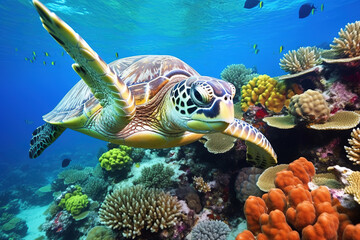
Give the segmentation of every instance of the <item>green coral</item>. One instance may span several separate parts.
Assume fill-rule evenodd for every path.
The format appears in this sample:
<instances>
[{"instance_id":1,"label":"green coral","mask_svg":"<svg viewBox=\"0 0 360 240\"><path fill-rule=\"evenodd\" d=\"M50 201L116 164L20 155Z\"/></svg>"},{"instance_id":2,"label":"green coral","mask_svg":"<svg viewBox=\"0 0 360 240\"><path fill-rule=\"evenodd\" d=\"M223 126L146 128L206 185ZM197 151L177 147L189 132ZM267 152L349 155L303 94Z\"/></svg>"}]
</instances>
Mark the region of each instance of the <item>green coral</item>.
<instances>
[{"instance_id":1,"label":"green coral","mask_svg":"<svg viewBox=\"0 0 360 240\"><path fill-rule=\"evenodd\" d=\"M146 187L159 188L166 188L171 186L172 182L171 178L175 173L173 169L169 167L165 167L165 165L161 163L159 163L148 167L144 167L141 172L141 176L134 182L137 184L141 184Z\"/></svg>"},{"instance_id":2,"label":"green coral","mask_svg":"<svg viewBox=\"0 0 360 240\"><path fill-rule=\"evenodd\" d=\"M101 167L108 171L111 171L120 170L124 168L129 167L132 163L132 158L128 155L131 153L132 149L131 147L121 145L119 148L114 148L103 154L102 155L99 159L99 160Z\"/></svg>"},{"instance_id":3,"label":"green coral","mask_svg":"<svg viewBox=\"0 0 360 240\"><path fill-rule=\"evenodd\" d=\"M245 65L241 64L231 64L226 67L221 73L221 78L233 84L234 84L237 94L241 93L241 88L242 86L247 84L253 78L258 76L259 75L255 73L253 69L246 68Z\"/></svg>"},{"instance_id":4,"label":"green coral","mask_svg":"<svg viewBox=\"0 0 360 240\"><path fill-rule=\"evenodd\" d=\"M81 188L82 187L76 186L76 190L75 190L71 193L66 193L65 195L60 201L58 205L60 207L67 210L73 216L79 215L81 213L86 209L89 203L87 195L82 193Z\"/></svg>"}]
</instances>

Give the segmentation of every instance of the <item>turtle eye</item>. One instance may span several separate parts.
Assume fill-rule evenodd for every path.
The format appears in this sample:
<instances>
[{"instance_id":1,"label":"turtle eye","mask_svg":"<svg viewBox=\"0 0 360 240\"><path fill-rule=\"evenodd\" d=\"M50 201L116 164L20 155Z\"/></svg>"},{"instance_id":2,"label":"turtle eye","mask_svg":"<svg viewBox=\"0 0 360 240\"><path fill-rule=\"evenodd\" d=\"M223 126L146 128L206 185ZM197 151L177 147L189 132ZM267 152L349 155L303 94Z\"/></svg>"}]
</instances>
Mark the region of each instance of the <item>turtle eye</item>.
<instances>
[{"instance_id":1,"label":"turtle eye","mask_svg":"<svg viewBox=\"0 0 360 240\"><path fill-rule=\"evenodd\" d=\"M191 98L197 106L204 106L208 105L211 101L213 96L212 94L211 87L209 86L204 86L202 85L196 84L192 86L191 91Z\"/></svg>"}]
</instances>

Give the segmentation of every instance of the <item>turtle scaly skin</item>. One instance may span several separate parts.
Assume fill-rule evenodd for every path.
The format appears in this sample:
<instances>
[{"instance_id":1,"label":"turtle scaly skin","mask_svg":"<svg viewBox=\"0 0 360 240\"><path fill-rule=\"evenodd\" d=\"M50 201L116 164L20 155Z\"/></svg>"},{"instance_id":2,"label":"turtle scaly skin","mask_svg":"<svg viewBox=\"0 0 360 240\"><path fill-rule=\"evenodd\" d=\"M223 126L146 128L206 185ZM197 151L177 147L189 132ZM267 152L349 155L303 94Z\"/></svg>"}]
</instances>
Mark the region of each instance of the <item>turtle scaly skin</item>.
<instances>
[{"instance_id":1,"label":"turtle scaly skin","mask_svg":"<svg viewBox=\"0 0 360 240\"><path fill-rule=\"evenodd\" d=\"M248 147L248 159L257 165L265 167L276 163L277 157L271 145L264 135L252 126L245 122L234 118L233 99L235 95L235 88L231 83L210 77L202 76L181 60L171 56L144 55L120 59L107 65L75 31L37 0L33 0L34 5L39 14L44 27L50 34L69 54L75 61L73 68L82 79L72 88L54 109L42 118L47 122L35 131L31 143L29 154L31 158L38 157L67 127L99 139L117 144L145 148L166 148L184 145L197 141L205 134L219 132L245 140Z\"/></svg>"}]
</instances>

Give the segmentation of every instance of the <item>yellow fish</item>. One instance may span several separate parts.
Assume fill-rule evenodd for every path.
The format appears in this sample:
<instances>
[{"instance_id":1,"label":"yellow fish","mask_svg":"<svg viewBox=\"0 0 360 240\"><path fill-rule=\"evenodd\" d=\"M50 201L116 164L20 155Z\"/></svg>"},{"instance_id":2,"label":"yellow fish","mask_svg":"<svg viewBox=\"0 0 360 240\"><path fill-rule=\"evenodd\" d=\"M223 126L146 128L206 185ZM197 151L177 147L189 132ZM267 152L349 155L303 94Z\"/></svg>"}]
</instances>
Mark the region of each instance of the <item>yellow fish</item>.
<instances>
[{"instance_id":1,"label":"yellow fish","mask_svg":"<svg viewBox=\"0 0 360 240\"><path fill-rule=\"evenodd\" d=\"M320 6L322 12L324 9L324 4L321 4L321 8Z\"/></svg>"},{"instance_id":2,"label":"yellow fish","mask_svg":"<svg viewBox=\"0 0 360 240\"><path fill-rule=\"evenodd\" d=\"M44 52L44 54L46 57L50 56L48 52Z\"/></svg>"},{"instance_id":3,"label":"yellow fish","mask_svg":"<svg viewBox=\"0 0 360 240\"><path fill-rule=\"evenodd\" d=\"M26 57L24 58L25 60L26 61L30 60Z\"/></svg>"},{"instance_id":4,"label":"yellow fish","mask_svg":"<svg viewBox=\"0 0 360 240\"><path fill-rule=\"evenodd\" d=\"M55 65L55 61L53 61L52 60L51 65Z\"/></svg>"},{"instance_id":5,"label":"yellow fish","mask_svg":"<svg viewBox=\"0 0 360 240\"><path fill-rule=\"evenodd\" d=\"M260 1L259 6L261 9L263 6L263 1Z\"/></svg>"},{"instance_id":6,"label":"yellow fish","mask_svg":"<svg viewBox=\"0 0 360 240\"><path fill-rule=\"evenodd\" d=\"M255 54L258 54L259 53L259 49L255 49Z\"/></svg>"},{"instance_id":7,"label":"yellow fish","mask_svg":"<svg viewBox=\"0 0 360 240\"><path fill-rule=\"evenodd\" d=\"M34 57L36 57L36 54L34 50L33 52L32 52Z\"/></svg>"},{"instance_id":8,"label":"yellow fish","mask_svg":"<svg viewBox=\"0 0 360 240\"><path fill-rule=\"evenodd\" d=\"M279 53L283 53L282 52L284 48L283 44L282 46L281 44L279 51Z\"/></svg>"},{"instance_id":9,"label":"yellow fish","mask_svg":"<svg viewBox=\"0 0 360 240\"><path fill-rule=\"evenodd\" d=\"M117 51L115 54L117 59L119 56Z\"/></svg>"},{"instance_id":10,"label":"yellow fish","mask_svg":"<svg viewBox=\"0 0 360 240\"><path fill-rule=\"evenodd\" d=\"M315 9L314 7L311 11L311 14L314 15Z\"/></svg>"},{"instance_id":11,"label":"yellow fish","mask_svg":"<svg viewBox=\"0 0 360 240\"><path fill-rule=\"evenodd\" d=\"M136 163L135 166L137 168L141 167L140 166L140 163Z\"/></svg>"},{"instance_id":12,"label":"yellow fish","mask_svg":"<svg viewBox=\"0 0 360 240\"><path fill-rule=\"evenodd\" d=\"M253 49L257 49L257 44L254 44L253 47Z\"/></svg>"},{"instance_id":13,"label":"yellow fish","mask_svg":"<svg viewBox=\"0 0 360 240\"><path fill-rule=\"evenodd\" d=\"M43 61L43 64L46 65L46 61Z\"/></svg>"}]
</instances>

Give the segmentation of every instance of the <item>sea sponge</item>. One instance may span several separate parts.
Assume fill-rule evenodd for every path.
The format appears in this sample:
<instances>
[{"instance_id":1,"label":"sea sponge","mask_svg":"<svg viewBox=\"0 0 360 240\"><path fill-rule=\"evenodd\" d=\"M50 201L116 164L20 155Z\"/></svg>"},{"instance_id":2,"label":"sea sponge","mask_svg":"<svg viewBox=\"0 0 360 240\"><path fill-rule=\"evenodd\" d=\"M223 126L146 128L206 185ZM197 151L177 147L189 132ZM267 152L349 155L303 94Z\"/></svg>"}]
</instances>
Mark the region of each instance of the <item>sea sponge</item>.
<instances>
[{"instance_id":1,"label":"sea sponge","mask_svg":"<svg viewBox=\"0 0 360 240\"><path fill-rule=\"evenodd\" d=\"M174 197L158 189L148 189L139 185L133 187L117 189L107 195L99 211L99 217L101 222L113 229L122 231L122 235L127 238L134 238L141 235L141 231L145 229L150 229L151 232L157 232L161 229L166 229L175 225L180 219L182 215L180 212L181 206L176 197Z\"/></svg>"},{"instance_id":2,"label":"sea sponge","mask_svg":"<svg viewBox=\"0 0 360 240\"><path fill-rule=\"evenodd\" d=\"M216 221L210 220L204 220L199 223L195 226L191 232L191 240L226 240L229 233L230 233L230 229L227 224L221 221L215 220Z\"/></svg>"},{"instance_id":3,"label":"sea sponge","mask_svg":"<svg viewBox=\"0 0 360 240\"><path fill-rule=\"evenodd\" d=\"M240 93L241 91L241 87L246 84L252 79L257 76L259 75L255 73L254 73L253 69L246 68L245 65L241 64L231 64L226 67L221 73L221 78L231 83L235 86L236 90L236 92Z\"/></svg>"},{"instance_id":4,"label":"sea sponge","mask_svg":"<svg viewBox=\"0 0 360 240\"><path fill-rule=\"evenodd\" d=\"M356 128L358 129L353 129L351 135L352 138L347 140L349 141L350 147L346 146L344 146L345 150L346 150L347 156L350 161L353 161L354 166L355 164L360 165L360 128Z\"/></svg>"},{"instance_id":5,"label":"sea sponge","mask_svg":"<svg viewBox=\"0 0 360 240\"><path fill-rule=\"evenodd\" d=\"M248 107L251 105L261 104L269 110L276 112L280 112L284 106L288 106L290 102L290 98L296 94L290 89L288 91L284 83L279 82L267 75L260 75L260 76L253 78L248 84L243 86L241 92L242 96L241 101L241 107L243 111L247 111Z\"/></svg>"},{"instance_id":6,"label":"sea sponge","mask_svg":"<svg viewBox=\"0 0 360 240\"><path fill-rule=\"evenodd\" d=\"M345 187L344 192L348 194L352 194L354 196L354 200L360 204L360 173L359 171L355 171L351 173L346 179L350 185Z\"/></svg>"},{"instance_id":7,"label":"sea sponge","mask_svg":"<svg viewBox=\"0 0 360 240\"><path fill-rule=\"evenodd\" d=\"M334 52L340 57L352 58L355 57L360 56L360 21L357 21L353 23L349 23L345 26L345 30L341 29L339 33L339 38L334 38L333 43L331 46L333 52Z\"/></svg>"},{"instance_id":8,"label":"sea sponge","mask_svg":"<svg viewBox=\"0 0 360 240\"><path fill-rule=\"evenodd\" d=\"M107 171L111 171L120 170L124 168L129 167L132 163L132 159L129 155L131 152L132 148L130 147L121 145L119 148L114 148L103 154L102 155L99 159L100 164L102 168L106 169Z\"/></svg>"},{"instance_id":9,"label":"sea sponge","mask_svg":"<svg viewBox=\"0 0 360 240\"><path fill-rule=\"evenodd\" d=\"M149 167L144 167L141 171L141 176L133 183L143 185L144 187L163 188L167 188L171 186L173 182L172 182L171 178L175 173L173 169L172 168L161 163L158 163L153 165Z\"/></svg>"},{"instance_id":10,"label":"sea sponge","mask_svg":"<svg viewBox=\"0 0 360 240\"><path fill-rule=\"evenodd\" d=\"M296 95L291 98L289 108L290 113L295 117L295 122L314 123L324 123L329 119L330 115L330 110L322 94L316 91L312 90L308 90L300 95Z\"/></svg>"},{"instance_id":11,"label":"sea sponge","mask_svg":"<svg viewBox=\"0 0 360 240\"><path fill-rule=\"evenodd\" d=\"M321 50L315 47L300 47L297 51L293 50L288 52L289 53L284 54L284 56L280 61L280 67L286 72L293 74L301 72L311 68L321 63Z\"/></svg>"}]
</instances>

